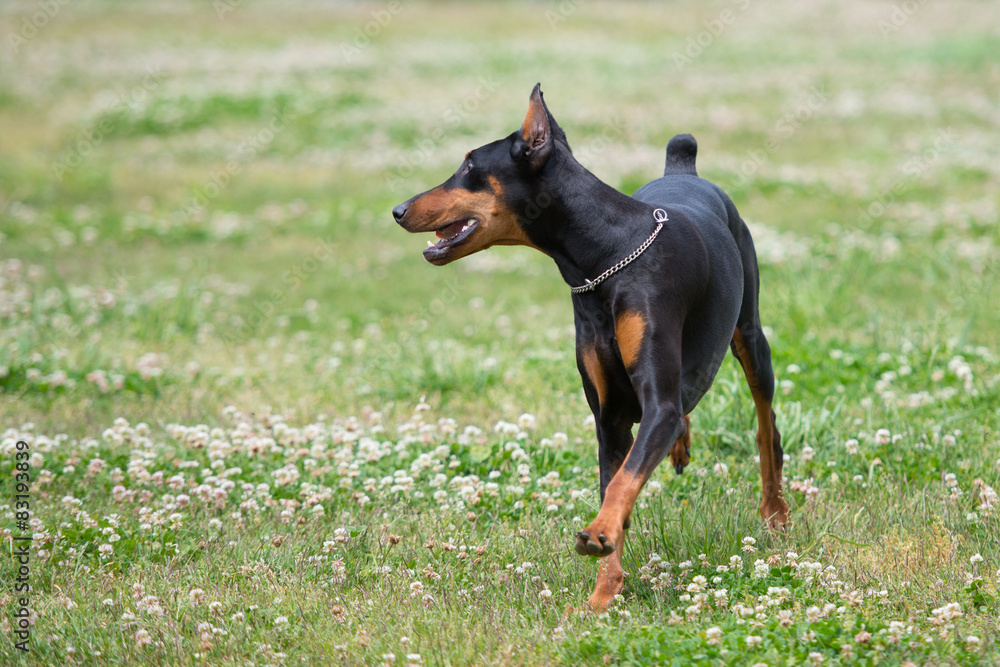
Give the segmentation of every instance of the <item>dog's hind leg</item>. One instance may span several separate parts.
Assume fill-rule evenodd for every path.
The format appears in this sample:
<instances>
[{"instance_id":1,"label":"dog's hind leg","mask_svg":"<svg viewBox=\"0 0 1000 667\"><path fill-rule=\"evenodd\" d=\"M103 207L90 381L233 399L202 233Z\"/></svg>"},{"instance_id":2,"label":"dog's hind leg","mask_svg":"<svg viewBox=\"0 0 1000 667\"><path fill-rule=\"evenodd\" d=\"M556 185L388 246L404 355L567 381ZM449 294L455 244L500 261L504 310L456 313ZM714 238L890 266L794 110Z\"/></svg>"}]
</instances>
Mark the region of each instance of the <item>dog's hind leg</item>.
<instances>
[{"instance_id":1,"label":"dog's hind leg","mask_svg":"<svg viewBox=\"0 0 1000 667\"><path fill-rule=\"evenodd\" d=\"M781 471L783 464L783 451L772 405L774 389L774 380L769 347L762 331L750 329L747 333L738 326L734 333L732 348L743 369L753 397L758 423L756 438L760 459L762 482L762 499L760 509L761 517L773 528L780 528L788 521L788 507L781 494Z\"/></svg>"},{"instance_id":2,"label":"dog's hind leg","mask_svg":"<svg viewBox=\"0 0 1000 667\"><path fill-rule=\"evenodd\" d=\"M745 224L737 216L736 221L742 233L736 239L741 252L744 274L744 291L741 309L731 344L732 351L743 368L754 401L758 424L756 439L759 453L762 479L762 499L760 507L761 517L773 528L783 527L788 519L788 507L781 493L783 454L780 435L772 407L775 385L770 348L760 324L758 310L759 272L753 243Z\"/></svg>"}]
</instances>

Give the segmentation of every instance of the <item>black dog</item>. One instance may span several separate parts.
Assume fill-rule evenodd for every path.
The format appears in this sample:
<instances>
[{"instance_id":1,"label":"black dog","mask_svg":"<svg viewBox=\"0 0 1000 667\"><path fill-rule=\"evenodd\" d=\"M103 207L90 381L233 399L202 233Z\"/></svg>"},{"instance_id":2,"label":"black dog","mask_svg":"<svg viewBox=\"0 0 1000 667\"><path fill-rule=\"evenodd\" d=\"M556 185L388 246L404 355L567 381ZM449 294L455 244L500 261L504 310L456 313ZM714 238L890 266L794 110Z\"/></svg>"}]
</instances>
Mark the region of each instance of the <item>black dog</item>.
<instances>
[{"instance_id":1,"label":"black dog","mask_svg":"<svg viewBox=\"0 0 1000 667\"><path fill-rule=\"evenodd\" d=\"M591 524L577 535L576 549L580 554L604 557L590 606L603 611L624 586L621 560L624 537L639 490L668 452L678 474L689 461L689 415L710 387L729 347L745 372L756 407L762 483L761 517L773 528L786 523L789 509L781 494L782 447L771 406L774 390L770 350L758 317L758 269L752 237L731 200L719 187L695 175L696 142L691 135L677 135L668 144L664 176L645 185L630 198L604 183L575 160L562 130L548 111L538 84L531 94L527 116L520 131L470 152L454 175L438 187L414 197L392 210L395 220L409 232L434 232L442 240L424 250L426 260L440 266L493 245L528 245L552 257L573 293L578 366L587 398L596 419L599 448L601 509ZM634 443L630 428L640 423Z\"/></svg>"}]
</instances>

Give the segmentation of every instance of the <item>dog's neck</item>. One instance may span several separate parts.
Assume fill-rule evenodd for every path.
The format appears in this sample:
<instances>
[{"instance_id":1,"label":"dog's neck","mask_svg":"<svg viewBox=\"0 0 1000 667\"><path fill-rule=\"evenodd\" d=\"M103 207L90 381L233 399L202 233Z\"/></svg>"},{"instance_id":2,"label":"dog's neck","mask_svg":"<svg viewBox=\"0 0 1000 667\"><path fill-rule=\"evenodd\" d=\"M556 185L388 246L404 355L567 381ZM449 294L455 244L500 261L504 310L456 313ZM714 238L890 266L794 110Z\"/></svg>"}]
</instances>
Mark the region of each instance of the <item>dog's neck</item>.
<instances>
[{"instance_id":1,"label":"dog's neck","mask_svg":"<svg viewBox=\"0 0 1000 667\"><path fill-rule=\"evenodd\" d=\"M559 151L541 174L541 186L522 216L525 231L538 248L553 258L565 281L571 286L580 285L594 278L631 253L652 233L657 224L649 213L649 206L622 193L602 181L568 154Z\"/></svg>"}]
</instances>

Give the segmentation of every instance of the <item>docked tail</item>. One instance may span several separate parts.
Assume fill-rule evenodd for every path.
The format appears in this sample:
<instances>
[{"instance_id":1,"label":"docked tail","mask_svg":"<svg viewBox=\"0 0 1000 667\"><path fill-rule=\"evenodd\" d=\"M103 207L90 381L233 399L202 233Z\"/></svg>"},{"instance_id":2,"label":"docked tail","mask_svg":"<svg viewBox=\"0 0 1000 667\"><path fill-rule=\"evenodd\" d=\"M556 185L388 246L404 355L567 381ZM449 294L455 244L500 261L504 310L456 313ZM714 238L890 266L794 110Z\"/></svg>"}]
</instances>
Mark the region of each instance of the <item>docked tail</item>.
<instances>
[{"instance_id":1,"label":"docked tail","mask_svg":"<svg viewBox=\"0 0 1000 667\"><path fill-rule=\"evenodd\" d=\"M697 144L695 138L689 134L679 134L672 138L667 147L664 176L684 174L697 175L695 164L697 151Z\"/></svg>"}]
</instances>

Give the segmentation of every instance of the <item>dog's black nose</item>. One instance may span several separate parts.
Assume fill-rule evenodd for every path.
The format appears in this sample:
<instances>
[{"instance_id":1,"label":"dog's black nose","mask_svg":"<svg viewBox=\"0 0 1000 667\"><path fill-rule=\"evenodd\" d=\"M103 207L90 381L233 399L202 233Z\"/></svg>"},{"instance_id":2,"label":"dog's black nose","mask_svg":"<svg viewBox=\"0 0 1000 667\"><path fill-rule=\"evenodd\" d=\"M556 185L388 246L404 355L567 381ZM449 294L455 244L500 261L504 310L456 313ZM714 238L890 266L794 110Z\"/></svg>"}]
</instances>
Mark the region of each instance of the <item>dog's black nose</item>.
<instances>
[{"instance_id":1,"label":"dog's black nose","mask_svg":"<svg viewBox=\"0 0 1000 667\"><path fill-rule=\"evenodd\" d=\"M398 205L392 210L392 214L396 222L399 223L405 215L407 211L407 203L403 203Z\"/></svg>"}]
</instances>

